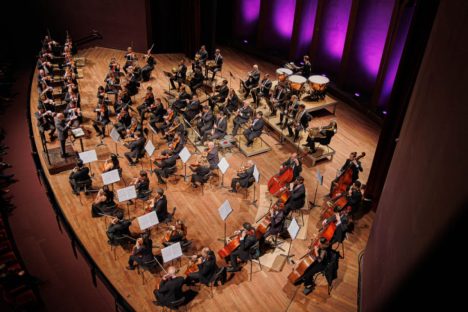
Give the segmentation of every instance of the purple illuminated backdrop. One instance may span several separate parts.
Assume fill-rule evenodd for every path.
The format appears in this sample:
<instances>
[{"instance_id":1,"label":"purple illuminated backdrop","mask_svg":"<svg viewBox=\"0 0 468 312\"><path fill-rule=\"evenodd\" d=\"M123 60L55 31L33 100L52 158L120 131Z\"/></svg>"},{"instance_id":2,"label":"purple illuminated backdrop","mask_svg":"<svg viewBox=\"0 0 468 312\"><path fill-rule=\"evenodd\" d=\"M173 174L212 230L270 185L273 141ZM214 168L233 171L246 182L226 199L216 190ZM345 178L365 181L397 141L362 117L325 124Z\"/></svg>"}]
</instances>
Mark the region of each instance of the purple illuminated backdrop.
<instances>
[{"instance_id":1,"label":"purple illuminated backdrop","mask_svg":"<svg viewBox=\"0 0 468 312\"><path fill-rule=\"evenodd\" d=\"M296 57L301 57L306 54L307 54L311 44L313 36L318 0L304 0L304 2L301 14L301 24L298 29L299 33L297 53L296 52Z\"/></svg>"},{"instance_id":2,"label":"purple illuminated backdrop","mask_svg":"<svg viewBox=\"0 0 468 312\"><path fill-rule=\"evenodd\" d=\"M242 22L246 24L249 24L254 23L258 20L260 9L260 0L241 0Z\"/></svg>"},{"instance_id":3,"label":"purple illuminated backdrop","mask_svg":"<svg viewBox=\"0 0 468 312\"><path fill-rule=\"evenodd\" d=\"M290 39L292 34L294 19L295 12L296 0L270 0L273 8L273 19L274 29L277 35L285 39Z\"/></svg>"},{"instance_id":4,"label":"purple illuminated backdrop","mask_svg":"<svg viewBox=\"0 0 468 312\"><path fill-rule=\"evenodd\" d=\"M260 6L261 0L237 0L237 9L235 21L235 25L236 25L234 30L237 38L241 40L254 41L256 36L257 28L258 21L260 12Z\"/></svg>"},{"instance_id":5,"label":"purple illuminated backdrop","mask_svg":"<svg viewBox=\"0 0 468 312\"><path fill-rule=\"evenodd\" d=\"M339 69L342 57L345 42L352 2L352 0L329 0L324 3L321 21L318 34L318 38L317 53L315 59L315 68L321 72L326 73L332 76L336 75Z\"/></svg>"},{"instance_id":6,"label":"purple illuminated backdrop","mask_svg":"<svg viewBox=\"0 0 468 312\"><path fill-rule=\"evenodd\" d=\"M394 82L407 36L412 17L413 16L414 6L405 8L403 14L401 18L393 48L390 54L388 63L378 104L382 108L387 108L390 95L392 91Z\"/></svg>"}]
</instances>

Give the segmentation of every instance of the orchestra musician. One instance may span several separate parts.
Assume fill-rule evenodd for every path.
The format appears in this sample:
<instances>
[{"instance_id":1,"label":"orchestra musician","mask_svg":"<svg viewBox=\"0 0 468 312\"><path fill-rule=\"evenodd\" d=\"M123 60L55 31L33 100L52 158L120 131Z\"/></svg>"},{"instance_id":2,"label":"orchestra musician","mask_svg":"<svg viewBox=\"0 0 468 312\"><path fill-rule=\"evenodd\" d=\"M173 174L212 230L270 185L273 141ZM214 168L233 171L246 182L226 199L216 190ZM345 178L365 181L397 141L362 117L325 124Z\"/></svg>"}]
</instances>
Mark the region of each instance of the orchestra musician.
<instances>
[{"instance_id":1,"label":"orchestra musician","mask_svg":"<svg viewBox=\"0 0 468 312\"><path fill-rule=\"evenodd\" d=\"M253 70L249 72L248 77L246 81L241 80L241 84L243 88L244 92L244 98L248 97L252 88L257 87L260 80L260 72L257 64L254 64L252 69Z\"/></svg>"},{"instance_id":2,"label":"orchestra musician","mask_svg":"<svg viewBox=\"0 0 468 312\"><path fill-rule=\"evenodd\" d=\"M138 89L140 85L139 81L138 83L139 75L138 77L138 72L134 70L133 66L129 66L131 67L128 67L128 72L126 78L126 83L124 86L125 90L127 91L130 96L134 95L138 93Z\"/></svg>"},{"instance_id":3,"label":"orchestra musician","mask_svg":"<svg viewBox=\"0 0 468 312\"><path fill-rule=\"evenodd\" d=\"M82 114L81 110L77 106L77 105L76 101L71 101L67 106L64 111L64 115L66 116L66 121L70 123L70 128L75 128L79 127L82 121Z\"/></svg>"},{"instance_id":4,"label":"orchestra musician","mask_svg":"<svg viewBox=\"0 0 468 312\"><path fill-rule=\"evenodd\" d=\"M193 70L193 75L190 80L189 82L189 86L192 92L192 94L196 94L196 90L203 85L204 77L203 73L201 68L197 67Z\"/></svg>"},{"instance_id":5,"label":"orchestra musician","mask_svg":"<svg viewBox=\"0 0 468 312\"><path fill-rule=\"evenodd\" d=\"M187 230L186 226L182 220L177 220L174 225L170 226L169 230L166 233L166 235L162 243L165 247L166 247L173 244L174 243L186 241Z\"/></svg>"},{"instance_id":6,"label":"orchestra musician","mask_svg":"<svg viewBox=\"0 0 468 312\"><path fill-rule=\"evenodd\" d=\"M144 56L145 60L146 58L146 63L143 67L141 71L141 76L143 81L145 81L145 82L150 80L152 69L153 71L155 64L156 66L156 61L152 55L151 54L151 49L150 48Z\"/></svg>"},{"instance_id":7,"label":"orchestra musician","mask_svg":"<svg viewBox=\"0 0 468 312\"><path fill-rule=\"evenodd\" d=\"M110 156L110 158L106 160L104 165L103 172L108 172L116 169L119 170L121 169L119 160L117 155L112 153Z\"/></svg>"},{"instance_id":8,"label":"orchestra musician","mask_svg":"<svg viewBox=\"0 0 468 312\"><path fill-rule=\"evenodd\" d=\"M202 139L202 143L204 143L207 139L212 140L224 138L224 137L227 133L227 119L223 111L219 110L216 114L216 119L214 123L213 127L210 131L206 131Z\"/></svg>"},{"instance_id":9,"label":"orchestra musician","mask_svg":"<svg viewBox=\"0 0 468 312\"><path fill-rule=\"evenodd\" d=\"M144 236L137 239L134 247L128 261L128 265L126 268L129 270L134 270L136 265L140 265L153 260L153 255L152 250L153 244L149 234Z\"/></svg>"},{"instance_id":10,"label":"orchestra musician","mask_svg":"<svg viewBox=\"0 0 468 312\"><path fill-rule=\"evenodd\" d=\"M153 199L152 199L148 202L148 206L147 209L156 212L159 221L162 222L167 219L168 216L167 199L163 189L159 188L156 190L156 194Z\"/></svg>"},{"instance_id":11,"label":"orchestra musician","mask_svg":"<svg viewBox=\"0 0 468 312\"><path fill-rule=\"evenodd\" d=\"M359 172L362 172L363 170L360 160L356 160L357 156L357 152L352 152L349 157L345 162L345 163L340 170L342 172L347 169L350 165L352 169L352 182L354 182L359 179Z\"/></svg>"},{"instance_id":12,"label":"orchestra musician","mask_svg":"<svg viewBox=\"0 0 468 312\"><path fill-rule=\"evenodd\" d=\"M155 101L148 109L149 115L150 113L149 123L152 127L154 130L158 131L158 125L156 124L160 124L164 122L164 116L167 112L161 100L161 98L156 98Z\"/></svg>"},{"instance_id":13,"label":"orchestra musician","mask_svg":"<svg viewBox=\"0 0 468 312\"><path fill-rule=\"evenodd\" d=\"M158 183L161 184L166 184L165 180L163 179L167 179L169 175L176 171L176 163L178 156L179 158L178 154L173 153L172 155L168 155L167 158L164 158L160 161L155 161L154 163L156 167L155 172L158 179Z\"/></svg>"},{"instance_id":14,"label":"orchestra musician","mask_svg":"<svg viewBox=\"0 0 468 312\"><path fill-rule=\"evenodd\" d=\"M116 205L114 201L114 193L109 189L107 185L104 185L98 192L92 204L91 209L91 214L93 218L99 217L103 214L113 214L116 210Z\"/></svg>"},{"instance_id":15,"label":"orchestra musician","mask_svg":"<svg viewBox=\"0 0 468 312\"><path fill-rule=\"evenodd\" d=\"M303 58L303 63L304 63L302 67L300 67L300 71L298 73L307 79L310 75L311 77L312 67L309 56L307 55L306 54Z\"/></svg>"},{"instance_id":16,"label":"orchestra musician","mask_svg":"<svg viewBox=\"0 0 468 312\"><path fill-rule=\"evenodd\" d=\"M119 75L118 77L117 74L113 72L109 72L108 75L105 80L106 83L105 92L109 94L117 94L121 88Z\"/></svg>"},{"instance_id":17,"label":"orchestra musician","mask_svg":"<svg viewBox=\"0 0 468 312\"><path fill-rule=\"evenodd\" d=\"M205 135L206 132L210 132L213 127L214 123L214 117L212 112L209 106L203 106L202 111L199 115L200 119L197 124L197 127L200 137L197 138L197 141L202 139Z\"/></svg>"},{"instance_id":18,"label":"orchestra musician","mask_svg":"<svg viewBox=\"0 0 468 312\"><path fill-rule=\"evenodd\" d=\"M137 196L137 198L145 198L147 195L148 190L149 192L150 181L147 172L143 170L141 170L139 174L139 177L133 179L130 183L130 185L134 185L136 190Z\"/></svg>"},{"instance_id":19,"label":"orchestra musician","mask_svg":"<svg viewBox=\"0 0 468 312\"><path fill-rule=\"evenodd\" d=\"M54 123L54 115L55 114L50 111L46 111L45 107L41 106L38 106L38 111L35 112L35 117L37 121L37 126L39 130L42 134L46 131L50 131L49 134L50 141L54 141L56 137L55 135L55 131L56 129Z\"/></svg>"},{"instance_id":20,"label":"orchestra musician","mask_svg":"<svg viewBox=\"0 0 468 312\"><path fill-rule=\"evenodd\" d=\"M233 111L234 112L237 111L239 108L239 103L240 101L238 96L237 95L237 94L233 88L231 88L227 97L227 101L224 107L221 108L225 114L225 115L229 117Z\"/></svg>"},{"instance_id":21,"label":"orchestra musician","mask_svg":"<svg viewBox=\"0 0 468 312\"><path fill-rule=\"evenodd\" d=\"M264 122L262 118L264 112L258 111L255 118L252 122L249 128L245 129L243 133L247 141L246 146L252 146L253 144L253 140L258 137L260 137L265 123Z\"/></svg>"},{"instance_id":22,"label":"orchestra musician","mask_svg":"<svg viewBox=\"0 0 468 312\"><path fill-rule=\"evenodd\" d=\"M264 78L261 81L257 88L253 88L251 91L252 97L257 108L262 97L267 98L270 96L270 91L272 86L272 82L269 77L269 74L264 74Z\"/></svg>"},{"instance_id":23,"label":"orchestra musician","mask_svg":"<svg viewBox=\"0 0 468 312\"><path fill-rule=\"evenodd\" d=\"M280 204L277 204L273 205L269 215L270 223L268 229L262 237L261 241L263 241L267 238L272 235L275 235L281 232L283 228L284 222L286 218L286 215L282 205Z\"/></svg>"},{"instance_id":24,"label":"orchestra musician","mask_svg":"<svg viewBox=\"0 0 468 312\"><path fill-rule=\"evenodd\" d=\"M134 52L132 47L128 47L127 50L127 54L126 52L125 57L126 61L123 68L125 72L126 74L127 72L128 67L133 66L135 60L137 60L137 57L135 53Z\"/></svg>"},{"instance_id":25,"label":"orchestra musician","mask_svg":"<svg viewBox=\"0 0 468 312\"><path fill-rule=\"evenodd\" d=\"M208 101L211 108L214 112L214 106L218 103L224 103L229 93L228 81L225 78L220 86L215 86L215 91L219 92L217 94L213 96L208 98Z\"/></svg>"},{"instance_id":26,"label":"orchestra musician","mask_svg":"<svg viewBox=\"0 0 468 312\"><path fill-rule=\"evenodd\" d=\"M206 158L209 164L210 169L213 170L217 168L218 166L219 160L218 149L212 141L208 141L207 143Z\"/></svg>"},{"instance_id":27,"label":"orchestra musician","mask_svg":"<svg viewBox=\"0 0 468 312\"><path fill-rule=\"evenodd\" d=\"M68 137L68 131L70 127L70 121L68 122L65 121L65 117L62 113L58 113L55 119L55 128L57 129L58 135L58 139L60 143L61 153L61 158L65 158L69 156L66 152L66 141Z\"/></svg>"},{"instance_id":28,"label":"orchestra musician","mask_svg":"<svg viewBox=\"0 0 468 312\"><path fill-rule=\"evenodd\" d=\"M335 120L331 121L329 125L323 127L317 128L308 128L307 131L309 131L306 143L302 145L305 146L309 148L309 153L315 153L316 151L315 142L321 142L322 140L331 139L335 133L336 132L337 124Z\"/></svg>"},{"instance_id":29,"label":"orchestra musician","mask_svg":"<svg viewBox=\"0 0 468 312\"><path fill-rule=\"evenodd\" d=\"M206 157L201 157L197 163L196 162L196 167L193 163L189 166L193 173L192 172L191 180L192 186L193 188L197 188L199 186L198 183L202 184L207 182L208 178L210 177L206 176L211 172L210 165L207 160Z\"/></svg>"},{"instance_id":30,"label":"orchestra musician","mask_svg":"<svg viewBox=\"0 0 468 312\"><path fill-rule=\"evenodd\" d=\"M243 106L237 110L236 116L233 121L234 125L233 129L232 136L236 136L239 128L244 124L247 123L250 118L253 114L253 110L250 106L248 101L244 100L243 102Z\"/></svg>"},{"instance_id":31,"label":"orchestra musician","mask_svg":"<svg viewBox=\"0 0 468 312\"><path fill-rule=\"evenodd\" d=\"M75 195L79 195L80 188L79 185L80 183L89 182L87 187L89 188L91 185L92 181L89 175L89 168L85 166L84 165L82 160L81 159L77 161L77 163L76 167L72 170L69 176L69 182Z\"/></svg>"},{"instance_id":32,"label":"orchestra musician","mask_svg":"<svg viewBox=\"0 0 468 312\"><path fill-rule=\"evenodd\" d=\"M238 264L238 259L245 261L250 260L250 249L257 241L255 234L255 230L250 223L243 223L243 229L234 233L240 235L240 244L238 248L230 254L230 267L227 268L227 272L235 272L240 271Z\"/></svg>"},{"instance_id":33,"label":"orchestra musician","mask_svg":"<svg viewBox=\"0 0 468 312\"><path fill-rule=\"evenodd\" d=\"M285 211L286 215L289 215L290 211L301 209L304 206L305 202L306 192L304 184L304 179L302 176L298 176L295 180L291 188L291 193L288 199L285 204Z\"/></svg>"},{"instance_id":34,"label":"orchestra musician","mask_svg":"<svg viewBox=\"0 0 468 312\"><path fill-rule=\"evenodd\" d=\"M182 83L185 83L187 70L187 65L186 67L184 59L181 59L179 62L177 70L175 74L175 75L170 77L170 83L172 87L172 89L176 89L174 82L177 82L179 86L180 87Z\"/></svg>"},{"instance_id":35,"label":"orchestra musician","mask_svg":"<svg viewBox=\"0 0 468 312\"><path fill-rule=\"evenodd\" d=\"M237 188L239 185L244 188L245 188L249 187L254 180L253 174L254 170L254 164L252 160L248 160L245 166L241 166L237 173L237 177L232 179L231 184L231 188L230 192L236 193L237 192Z\"/></svg>"},{"instance_id":36,"label":"orchestra musician","mask_svg":"<svg viewBox=\"0 0 468 312\"><path fill-rule=\"evenodd\" d=\"M297 95L292 95L290 100L289 101L285 101L285 105L281 109L279 122L275 125L279 125L282 129L288 125L289 121L289 119L293 119L295 117L300 105ZM291 137L293 136L292 134Z\"/></svg>"},{"instance_id":37,"label":"orchestra musician","mask_svg":"<svg viewBox=\"0 0 468 312\"><path fill-rule=\"evenodd\" d=\"M329 251L331 247L326 238L321 237L318 244L313 246L309 246L309 253L311 253L315 261L308 267L304 274L299 280L296 284L304 284L304 294L306 295L310 294L313 290L315 285L314 280L314 276L318 273L323 271L326 267L328 261L329 261L328 257Z\"/></svg>"},{"instance_id":38,"label":"orchestra musician","mask_svg":"<svg viewBox=\"0 0 468 312\"><path fill-rule=\"evenodd\" d=\"M109 63L109 71L112 72L118 76L120 76L120 65L117 61L115 57L112 57Z\"/></svg>"},{"instance_id":39,"label":"orchestra musician","mask_svg":"<svg viewBox=\"0 0 468 312\"><path fill-rule=\"evenodd\" d=\"M176 114L172 108L170 107L168 107L166 111L166 113L163 117L164 123L158 128L156 128L157 131L161 131L162 135L165 136L166 131L168 131L173 124L173 123L176 118Z\"/></svg>"},{"instance_id":40,"label":"orchestra musician","mask_svg":"<svg viewBox=\"0 0 468 312\"><path fill-rule=\"evenodd\" d=\"M184 86L183 84L179 86L178 91L178 95L174 98L169 100L170 107L177 112L183 111L186 107L187 103L186 101L191 99L193 97L186 91L185 84Z\"/></svg>"},{"instance_id":41,"label":"orchestra musician","mask_svg":"<svg viewBox=\"0 0 468 312\"><path fill-rule=\"evenodd\" d=\"M297 180L296 179L300 174L302 171L302 163L300 159L298 157L297 153L293 152L295 153L291 153L290 157L284 162L283 162L281 166L281 170L288 167L293 169L293 180Z\"/></svg>"},{"instance_id":42,"label":"orchestra musician","mask_svg":"<svg viewBox=\"0 0 468 312\"><path fill-rule=\"evenodd\" d=\"M172 302L179 300L183 297L182 288L185 281L183 277L179 276L178 278L176 275L176 269L174 266L170 266L167 270L167 274L163 276L158 286L154 289L153 293L155 297L156 301L153 301L153 304L157 306L168 306Z\"/></svg>"},{"instance_id":43,"label":"orchestra musician","mask_svg":"<svg viewBox=\"0 0 468 312\"><path fill-rule=\"evenodd\" d=\"M298 140L300 131L308 128L308 124L311 119L310 115L305 111L305 106L302 102L300 105L299 103L298 109L294 116L293 120L287 123L288 135L289 137L293 137L293 141L295 142ZM291 128L294 128L294 132L293 134L293 129Z\"/></svg>"},{"instance_id":44,"label":"orchestra musician","mask_svg":"<svg viewBox=\"0 0 468 312\"><path fill-rule=\"evenodd\" d=\"M119 133L122 139L123 138L124 138L127 132L126 130L130 128L132 124L132 118L129 112L129 108L124 106L118 114L116 118L116 122L114 126Z\"/></svg>"},{"instance_id":45,"label":"orchestra musician","mask_svg":"<svg viewBox=\"0 0 468 312\"><path fill-rule=\"evenodd\" d=\"M329 205L334 206L335 210L340 211L343 209L350 209L350 214L354 214L358 210L363 198L363 189L365 189L365 184L363 188L363 186L359 180L356 180L353 184L349 186L345 193L339 193L333 198L328 202ZM346 197L346 203L342 207L338 207L333 204L340 198L344 196Z\"/></svg>"},{"instance_id":46,"label":"orchestra musician","mask_svg":"<svg viewBox=\"0 0 468 312\"><path fill-rule=\"evenodd\" d=\"M118 245L120 241L121 238L125 236L130 236L130 233L129 228L131 224L131 220L125 220L124 217L124 213L120 210L116 212L116 217L112 219L111 223L110 224L107 229L106 233L108 238L108 243L112 245Z\"/></svg>"},{"instance_id":47,"label":"orchestra musician","mask_svg":"<svg viewBox=\"0 0 468 312\"><path fill-rule=\"evenodd\" d=\"M205 76L208 77L208 71L212 71L212 76L211 81L212 79L213 81L217 71L218 72L221 71L223 63L223 57L220 52L220 49L216 49L214 55L214 59L211 61L207 61L206 64L206 71Z\"/></svg>"},{"instance_id":48,"label":"orchestra musician","mask_svg":"<svg viewBox=\"0 0 468 312\"><path fill-rule=\"evenodd\" d=\"M202 283L206 285L209 284L213 277L216 273L218 271L218 267L216 263L216 257L214 252L208 247L205 247L201 250L200 255L194 255L189 262L189 266L193 265L197 265L197 271L191 273L187 276L185 281L187 285L192 285L198 282Z\"/></svg>"},{"instance_id":49,"label":"orchestra musician","mask_svg":"<svg viewBox=\"0 0 468 312\"><path fill-rule=\"evenodd\" d=\"M131 166L135 166L138 161L138 160L142 155L144 152L144 148L146 140L139 130L134 132L135 139L134 141L130 143L124 145L131 151L124 153L125 158L129 161L129 165Z\"/></svg>"},{"instance_id":50,"label":"orchestra musician","mask_svg":"<svg viewBox=\"0 0 468 312\"><path fill-rule=\"evenodd\" d=\"M202 45L197 53L198 54L200 63L204 66L208 58L208 53L206 49L205 45Z\"/></svg>"},{"instance_id":51,"label":"orchestra musician","mask_svg":"<svg viewBox=\"0 0 468 312\"><path fill-rule=\"evenodd\" d=\"M186 100L187 104L185 111L183 113L184 118L189 122L191 122L200 112L201 105L197 95L195 93L192 98L192 100Z\"/></svg>"},{"instance_id":52,"label":"orchestra musician","mask_svg":"<svg viewBox=\"0 0 468 312\"><path fill-rule=\"evenodd\" d=\"M110 123L109 112L109 110L105 100L105 98L102 98L104 99L100 102L95 110L96 114L96 118L93 122L93 127L95 130L97 135L100 136L104 137L105 133L106 125Z\"/></svg>"},{"instance_id":53,"label":"orchestra musician","mask_svg":"<svg viewBox=\"0 0 468 312\"><path fill-rule=\"evenodd\" d=\"M149 108L155 101L155 100L151 85L150 87L149 85L146 90L146 94L143 103L137 107L137 109L140 115L141 120L144 120L145 118L145 114L149 109Z\"/></svg>"}]
</instances>

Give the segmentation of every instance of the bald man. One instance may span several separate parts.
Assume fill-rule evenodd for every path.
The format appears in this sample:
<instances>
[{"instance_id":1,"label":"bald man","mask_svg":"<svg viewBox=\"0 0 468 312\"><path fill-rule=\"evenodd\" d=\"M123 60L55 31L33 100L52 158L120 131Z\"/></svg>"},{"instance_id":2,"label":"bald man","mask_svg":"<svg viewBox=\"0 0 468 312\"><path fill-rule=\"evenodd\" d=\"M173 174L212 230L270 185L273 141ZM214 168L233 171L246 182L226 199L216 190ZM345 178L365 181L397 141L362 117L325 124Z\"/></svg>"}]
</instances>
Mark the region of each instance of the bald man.
<instances>
[{"instance_id":1,"label":"bald man","mask_svg":"<svg viewBox=\"0 0 468 312\"><path fill-rule=\"evenodd\" d=\"M184 278L176 275L176 269L174 266L170 266L167 271L167 274L162 278L160 282L159 287L154 290L153 293L156 299L157 300L152 303L158 306L168 306L172 302L178 300L183 297L182 288L184 282Z\"/></svg>"}]
</instances>

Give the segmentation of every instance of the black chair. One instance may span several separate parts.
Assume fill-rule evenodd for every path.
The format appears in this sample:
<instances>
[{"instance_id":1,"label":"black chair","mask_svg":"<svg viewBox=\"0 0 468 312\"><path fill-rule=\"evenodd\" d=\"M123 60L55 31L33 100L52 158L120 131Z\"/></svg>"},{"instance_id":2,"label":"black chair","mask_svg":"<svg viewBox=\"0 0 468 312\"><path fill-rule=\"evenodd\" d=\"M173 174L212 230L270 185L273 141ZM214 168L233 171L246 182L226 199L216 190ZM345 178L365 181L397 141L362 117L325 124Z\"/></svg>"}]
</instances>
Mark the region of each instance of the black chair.
<instances>
[{"instance_id":1,"label":"black chair","mask_svg":"<svg viewBox=\"0 0 468 312\"><path fill-rule=\"evenodd\" d=\"M253 262L254 260L258 262L261 271L263 270L262 265L260 259L261 251L260 253L259 241L257 241L254 245L250 247L249 252L249 257L248 261L250 262L250 273L249 280L252 281L253 266Z\"/></svg>"},{"instance_id":2,"label":"black chair","mask_svg":"<svg viewBox=\"0 0 468 312\"><path fill-rule=\"evenodd\" d=\"M151 272L153 270L158 266L158 261L154 255L153 258L153 259L149 261L141 263L137 265L137 271L142 277L142 284L145 285L145 274L144 276L145 271Z\"/></svg>"},{"instance_id":3,"label":"black chair","mask_svg":"<svg viewBox=\"0 0 468 312\"><path fill-rule=\"evenodd\" d=\"M317 141L320 145L327 147L327 152L331 151L330 150L329 145L333 136L335 135L336 131L334 131L328 130L326 133L326 137L324 138L318 138Z\"/></svg>"},{"instance_id":4,"label":"black chair","mask_svg":"<svg viewBox=\"0 0 468 312\"><path fill-rule=\"evenodd\" d=\"M166 307L167 309L168 307L169 311L178 311L180 307L182 307L185 303L186 299L185 297L181 297L180 299L173 301L167 304L167 306L163 306L163 311L166 311ZM187 309L185 306L185 310L187 311Z\"/></svg>"},{"instance_id":5,"label":"black chair","mask_svg":"<svg viewBox=\"0 0 468 312\"><path fill-rule=\"evenodd\" d=\"M204 196L204 186L210 179L213 175L213 174L211 171L209 172L204 176L203 177L201 183L202 196L203 194Z\"/></svg>"},{"instance_id":6,"label":"black chair","mask_svg":"<svg viewBox=\"0 0 468 312\"><path fill-rule=\"evenodd\" d=\"M75 182L77 186L79 191L84 190L85 195L89 195L88 194L92 189L91 190L92 184L92 180L90 179L86 179L88 180L78 181Z\"/></svg>"},{"instance_id":7,"label":"black chair","mask_svg":"<svg viewBox=\"0 0 468 312\"><path fill-rule=\"evenodd\" d=\"M169 178L173 177L177 177L178 176L177 173L177 162L175 165L169 168L167 174L168 176L166 180L165 187L167 191L168 187L167 181L169 181Z\"/></svg>"},{"instance_id":8,"label":"black chair","mask_svg":"<svg viewBox=\"0 0 468 312\"><path fill-rule=\"evenodd\" d=\"M213 275L209 282L206 284L200 283L201 287L206 286L208 289L209 287L210 297L213 298L214 297L213 292L213 288L220 280L223 285L226 279L226 267L220 267L217 272Z\"/></svg>"},{"instance_id":9,"label":"black chair","mask_svg":"<svg viewBox=\"0 0 468 312\"><path fill-rule=\"evenodd\" d=\"M239 186L240 191L241 190L245 190L244 197L246 199L248 198L248 194L250 187L254 184L255 180L255 178L253 177L251 177L248 182L248 183L247 187L243 188L245 187Z\"/></svg>"}]
</instances>

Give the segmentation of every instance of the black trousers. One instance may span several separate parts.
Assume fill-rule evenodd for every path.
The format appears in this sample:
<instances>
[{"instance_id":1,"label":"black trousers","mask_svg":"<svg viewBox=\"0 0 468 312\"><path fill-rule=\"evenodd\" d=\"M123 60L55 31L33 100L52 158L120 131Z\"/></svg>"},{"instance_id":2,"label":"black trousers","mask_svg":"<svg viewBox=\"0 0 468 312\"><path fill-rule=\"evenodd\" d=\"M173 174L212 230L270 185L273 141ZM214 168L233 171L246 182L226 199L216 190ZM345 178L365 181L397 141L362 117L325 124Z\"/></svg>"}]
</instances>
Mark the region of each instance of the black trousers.
<instances>
[{"instance_id":1,"label":"black trousers","mask_svg":"<svg viewBox=\"0 0 468 312\"><path fill-rule=\"evenodd\" d=\"M241 180L238 178L233 178L231 182L231 187L233 191L236 191L236 184Z\"/></svg>"},{"instance_id":2,"label":"black trousers","mask_svg":"<svg viewBox=\"0 0 468 312\"><path fill-rule=\"evenodd\" d=\"M66 139L64 140L60 140L60 145L62 158L66 153Z\"/></svg>"}]
</instances>

